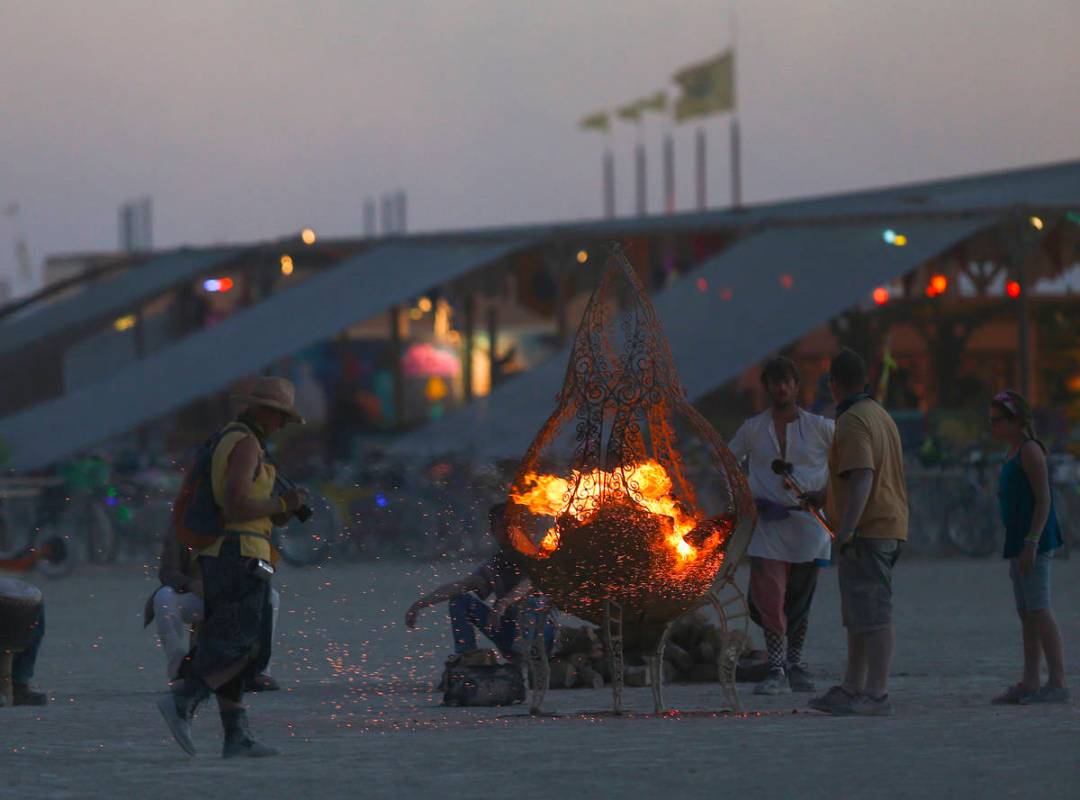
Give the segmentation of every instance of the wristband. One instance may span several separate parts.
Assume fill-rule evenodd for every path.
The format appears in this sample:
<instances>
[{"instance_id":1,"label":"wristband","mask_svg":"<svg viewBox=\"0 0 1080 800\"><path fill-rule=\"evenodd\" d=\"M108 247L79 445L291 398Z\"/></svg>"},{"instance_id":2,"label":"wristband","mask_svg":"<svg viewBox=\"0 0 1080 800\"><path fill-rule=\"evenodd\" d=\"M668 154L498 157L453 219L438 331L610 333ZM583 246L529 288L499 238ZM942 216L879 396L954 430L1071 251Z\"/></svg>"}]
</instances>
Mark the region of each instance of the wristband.
<instances>
[{"instance_id":1,"label":"wristband","mask_svg":"<svg viewBox=\"0 0 1080 800\"><path fill-rule=\"evenodd\" d=\"M280 505L281 513L288 513L288 507L285 500L283 496L279 496L277 499Z\"/></svg>"}]
</instances>

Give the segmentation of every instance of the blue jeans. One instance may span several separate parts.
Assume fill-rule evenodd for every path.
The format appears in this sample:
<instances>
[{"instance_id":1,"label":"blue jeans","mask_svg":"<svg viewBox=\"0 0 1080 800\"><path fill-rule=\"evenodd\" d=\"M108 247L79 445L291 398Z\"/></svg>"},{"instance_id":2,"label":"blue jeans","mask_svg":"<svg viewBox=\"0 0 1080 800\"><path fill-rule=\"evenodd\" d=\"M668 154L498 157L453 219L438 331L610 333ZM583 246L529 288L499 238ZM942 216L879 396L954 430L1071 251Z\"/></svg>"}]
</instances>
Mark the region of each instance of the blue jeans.
<instances>
[{"instance_id":1,"label":"blue jeans","mask_svg":"<svg viewBox=\"0 0 1080 800\"><path fill-rule=\"evenodd\" d=\"M540 615L544 617L544 636L546 648L550 655L554 644L555 626L544 606L544 600L533 597L520 602L517 616L511 612L501 618L493 636L489 631L487 625L491 615L491 608L473 594L467 593L453 596L449 602L449 611L454 641L455 652L462 653L477 649L476 629L480 628L496 646L505 658L514 654L514 645L518 635L518 618L526 627Z\"/></svg>"},{"instance_id":2,"label":"blue jeans","mask_svg":"<svg viewBox=\"0 0 1080 800\"><path fill-rule=\"evenodd\" d=\"M39 617L36 623L31 642L27 648L15 655L12 664L12 681L16 684L29 684L33 676L37 657L45 632L44 604L40 608Z\"/></svg>"}]
</instances>

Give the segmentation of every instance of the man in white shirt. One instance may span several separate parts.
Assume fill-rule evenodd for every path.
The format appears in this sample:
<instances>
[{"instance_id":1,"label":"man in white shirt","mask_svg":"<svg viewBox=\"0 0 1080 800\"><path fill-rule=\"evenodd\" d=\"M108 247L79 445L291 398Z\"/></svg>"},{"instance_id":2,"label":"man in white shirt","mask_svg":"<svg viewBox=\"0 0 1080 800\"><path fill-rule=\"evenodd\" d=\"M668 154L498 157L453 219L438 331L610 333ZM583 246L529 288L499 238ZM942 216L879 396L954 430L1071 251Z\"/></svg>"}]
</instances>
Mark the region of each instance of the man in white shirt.
<instances>
[{"instance_id":1,"label":"man in white shirt","mask_svg":"<svg viewBox=\"0 0 1080 800\"><path fill-rule=\"evenodd\" d=\"M812 692L816 690L801 656L819 569L817 560L830 558L830 540L827 532L812 514L801 506L798 496L773 469L773 461L781 460L791 465L793 480L807 493L824 489L828 479L828 455L834 432L834 421L809 413L798 407L799 373L793 361L779 356L764 363L761 378L772 407L742 424L729 445L739 462L748 459L749 484L758 510L758 521L748 551L751 563L749 602L752 619L763 628L769 659L769 675L755 689L755 693L772 695L790 692Z\"/></svg>"}]
</instances>

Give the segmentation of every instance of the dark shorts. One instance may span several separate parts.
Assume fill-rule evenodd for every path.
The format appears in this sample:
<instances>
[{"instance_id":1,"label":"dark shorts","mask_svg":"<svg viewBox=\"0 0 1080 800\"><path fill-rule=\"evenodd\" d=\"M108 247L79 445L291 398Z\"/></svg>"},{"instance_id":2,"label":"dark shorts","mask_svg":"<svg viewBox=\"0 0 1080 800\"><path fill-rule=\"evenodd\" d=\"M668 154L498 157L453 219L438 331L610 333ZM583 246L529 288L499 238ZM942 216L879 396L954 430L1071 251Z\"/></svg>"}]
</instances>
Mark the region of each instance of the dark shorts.
<instances>
[{"instance_id":1,"label":"dark shorts","mask_svg":"<svg viewBox=\"0 0 1080 800\"><path fill-rule=\"evenodd\" d=\"M851 634L869 633L892 625L892 572L902 550L903 542L895 539L861 539L857 537L837 557L837 562L843 624Z\"/></svg>"},{"instance_id":2,"label":"dark shorts","mask_svg":"<svg viewBox=\"0 0 1080 800\"><path fill-rule=\"evenodd\" d=\"M264 670L269 659L272 638L271 583L252 574L251 559L240 555L239 545L235 537L226 537L217 557L200 556L199 560L204 588L204 620L200 627L192 658L193 673L203 678L224 669L243 659L251 659L241 674L241 679L253 677Z\"/></svg>"}]
</instances>

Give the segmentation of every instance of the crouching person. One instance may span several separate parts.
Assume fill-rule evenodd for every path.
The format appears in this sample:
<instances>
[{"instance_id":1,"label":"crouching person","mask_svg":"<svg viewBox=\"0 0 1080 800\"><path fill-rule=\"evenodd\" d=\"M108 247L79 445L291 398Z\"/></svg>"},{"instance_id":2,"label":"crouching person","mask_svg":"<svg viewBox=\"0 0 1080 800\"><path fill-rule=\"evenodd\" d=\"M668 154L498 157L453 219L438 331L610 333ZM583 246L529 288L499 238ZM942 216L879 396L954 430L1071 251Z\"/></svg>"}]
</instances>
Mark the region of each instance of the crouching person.
<instances>
[{"instance_id":1,"label":"crouching person","mask_svg":"<svg viewBox=\"0 0 1080 800\"><path fill-rule=\"evenodd\" d=\"M294 489L272 497L277 472L265 453L267 438L291 422L303 422L293 405L293 384L281 378L259 378L249 394L239 398L248 406L238 419L211 438L198 455L185 484L192 483L191 497L198 497L200 475L207 475L224 531L198 552L198 564L202 582L204 617L194 649L184 663L178 685L158 701L158 708L179 745L190 755L196 754L190 726L195 710L212 692L216 696L224 731L223 757L276 755L278 751L253 739L241 700L246 681L261 673L269 661L272 636L271 585L273 555L270 538L273 525L283 525L304 500L302 491Z\"/></svg>"},{"instance_id":2,"label":"crouching person","mask_svg":"<svg viewBox=\"0 0 1080 800\"><path fill-rule=\"evenodd\" d=\"M436 588L420 597L407 611L405 619L407 628L414 629L420 610L448 601L455 651L450 663L461 660L478 651L476 631L480 631L496 646L503 657L515 664L523 665L530 641L525 641L530 632L542 627L546 650L550 653L554 644L557 623L556 614L544 597L535 591L530 581L510 553L505 516L505 504L498 504L489 510L489 522L492 534L500 546L499 551L470 574ZM491 605L484 601L492 599Z\"/></svg>"}]
</instances>

